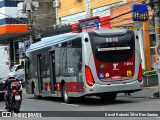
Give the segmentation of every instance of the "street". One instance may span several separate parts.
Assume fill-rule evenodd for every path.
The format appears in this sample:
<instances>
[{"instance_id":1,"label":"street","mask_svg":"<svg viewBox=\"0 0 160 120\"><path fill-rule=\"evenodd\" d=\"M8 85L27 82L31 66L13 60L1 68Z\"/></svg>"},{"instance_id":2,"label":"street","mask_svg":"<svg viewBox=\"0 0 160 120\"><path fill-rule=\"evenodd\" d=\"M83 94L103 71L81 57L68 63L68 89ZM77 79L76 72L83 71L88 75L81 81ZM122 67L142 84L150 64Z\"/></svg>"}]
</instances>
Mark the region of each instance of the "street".
<instances>
[{"instance_id":1,"label":"street","mask_svg":"<svg viewBox=\"0 0 160 120\"><path fill-rule=\"evenodd\" d=\"M98 97L88 97L84 100L86 101L78 100L76 101L72 104L65 104L61 98L53 97L43 98L38 100L33 97L33 95L29 95L25 93L23 93L23 99L21 109L21 111L159 111L160 108L159 99L147 98L139 97L125 96L117 97L117 98L114 102L110 103L102 103ZM0 111L6 111L4 101L0 101ZM144 117L138 118L136 118L132 117L130 119L141 119ZM159 117L151 117L154 119L160 119ZM110 119L116 119L116 117L110 117ZM47 120L52 118L48 116ZM57 119L63 119L63 116L62 118L58 117ZM89 117L85 118L81 118L84 119L89 119ZM152 118L150 117L148 117L148 120ZM9 119L7 118L0 118L3 119ZM127 117L124 119L128 119ZM15 119L17 120L17 118L13 118ZM66 118L69 119L69 118L70 117ZM99 118L97 117L96 117L97 119Z\"/></svg>"}]
</instances>

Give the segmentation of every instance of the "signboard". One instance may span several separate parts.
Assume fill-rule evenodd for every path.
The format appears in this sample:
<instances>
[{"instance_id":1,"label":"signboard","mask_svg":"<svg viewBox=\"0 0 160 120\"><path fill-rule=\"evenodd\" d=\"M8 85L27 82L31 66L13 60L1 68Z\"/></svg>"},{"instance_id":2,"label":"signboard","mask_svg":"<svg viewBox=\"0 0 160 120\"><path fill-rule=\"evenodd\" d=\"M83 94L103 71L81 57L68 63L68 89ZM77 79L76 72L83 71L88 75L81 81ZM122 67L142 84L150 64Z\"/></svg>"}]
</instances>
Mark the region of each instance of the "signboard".
<instances>
[{"instance_id":1,"label":"signboard","mask_svg":"<svg viewBox=\"0 0 160 120\"><path fill-rule=\"evenodd\" d=\"M132 12L133 10L132 15L132 20L135 21L147 21L149 17L148 14L148 10L146 5L144 4L134 4L132 7Z\"/></svg>"},{"instance_id":2,"label":"signboard","mask_svg":"<svg viewBox=\"0 0 160 120\"><path fill-rule=\"evenodd\" d=\"M111 16L104 16L106 17L101 17L100 20L100 27L103 28L111 28L110 17Z\"/></svg>"},{"instance_id":3,"label":"signboard","mask_svg":"<svg viewBox=\"0 0 160 120\"><path fill-rule=\"evenodd\" d=\"M80 23L80 27L82 28L82 32L86 32L95 30L99 29L99 19L95 19L86 21Z\"/></svg>"}]
</instances>

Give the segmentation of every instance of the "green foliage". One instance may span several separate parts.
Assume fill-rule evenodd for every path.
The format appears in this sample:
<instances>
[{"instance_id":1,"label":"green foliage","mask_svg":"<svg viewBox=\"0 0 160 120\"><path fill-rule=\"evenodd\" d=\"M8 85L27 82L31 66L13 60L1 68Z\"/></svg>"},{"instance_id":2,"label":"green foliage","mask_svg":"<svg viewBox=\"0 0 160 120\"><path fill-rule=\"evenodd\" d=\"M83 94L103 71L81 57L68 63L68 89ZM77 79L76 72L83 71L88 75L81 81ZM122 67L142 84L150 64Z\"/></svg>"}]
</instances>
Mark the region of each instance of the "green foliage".
<instances>
[{"instance_id":1,"label":"green foliage","mask_svg":"<svg viewBox=\"0 0 160 120\"><path fill-rule=\"evenodd\" d=\"M149 77L157 75L157 71L155 70L151 70L143 69L143 76L145 77Z\"/></svg>"}]
</instances>

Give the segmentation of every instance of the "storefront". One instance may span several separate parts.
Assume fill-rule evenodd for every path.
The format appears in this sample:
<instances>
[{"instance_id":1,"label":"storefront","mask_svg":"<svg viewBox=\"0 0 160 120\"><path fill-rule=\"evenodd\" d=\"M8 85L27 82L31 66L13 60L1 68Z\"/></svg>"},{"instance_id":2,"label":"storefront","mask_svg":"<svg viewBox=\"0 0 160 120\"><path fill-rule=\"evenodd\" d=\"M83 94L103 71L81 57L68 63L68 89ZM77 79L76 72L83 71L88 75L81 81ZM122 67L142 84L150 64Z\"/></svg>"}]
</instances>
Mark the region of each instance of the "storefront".
<instances>
[{"instance_id":1,"label":"storefront","mask_svg":"<svg viewBox=\"0 0 160 120\"><path fill-rule=\"evenodd\" d=\"M27 20L26 15L23 14L17 10L17 4L23 0L1 0L0 3L0 12L1 10L0 19L0 43L3 44L8 45L10 60L10 66L11 66L18 63L19 61L19 55L16 51L18 48L18 43L19 39L23 39L28 33L28 31Z\"/></svg>"}]
</instances>

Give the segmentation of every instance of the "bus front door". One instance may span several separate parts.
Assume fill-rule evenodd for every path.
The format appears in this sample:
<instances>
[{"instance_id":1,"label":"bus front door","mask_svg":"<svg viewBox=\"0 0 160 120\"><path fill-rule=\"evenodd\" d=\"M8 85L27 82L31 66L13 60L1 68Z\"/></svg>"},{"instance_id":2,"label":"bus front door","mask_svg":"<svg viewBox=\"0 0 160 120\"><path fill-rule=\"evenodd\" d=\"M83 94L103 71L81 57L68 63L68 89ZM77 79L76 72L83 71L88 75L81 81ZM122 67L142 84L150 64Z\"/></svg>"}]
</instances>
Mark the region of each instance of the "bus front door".
<instances>
[{"instance_id":1,"label":"bus front door","mask_svg":"<svg viewBox=\"0 0 160 120\"><path fill-rule=\"evenodd\" d=\"M54 94L56 89L56 82L55 69L55 51L51 51L50 54L50 76L51 84L52 88L51 86L52 89L51 90L52 94Z\"/></svg>"},{"instance_id":2,"label":"bus front door","mask_svg":"<svg viewBox=\"0 0 160 120\"><path fill-rule=\"evenodd\" d=\"M41 94L43 89L43 86L42 75L41 69L42 70L41 64L42 66L41 59L41 55L38 55L37 58L37 67L38 81L38 88L39 94Z\"/></svg>"}]
</instances>

